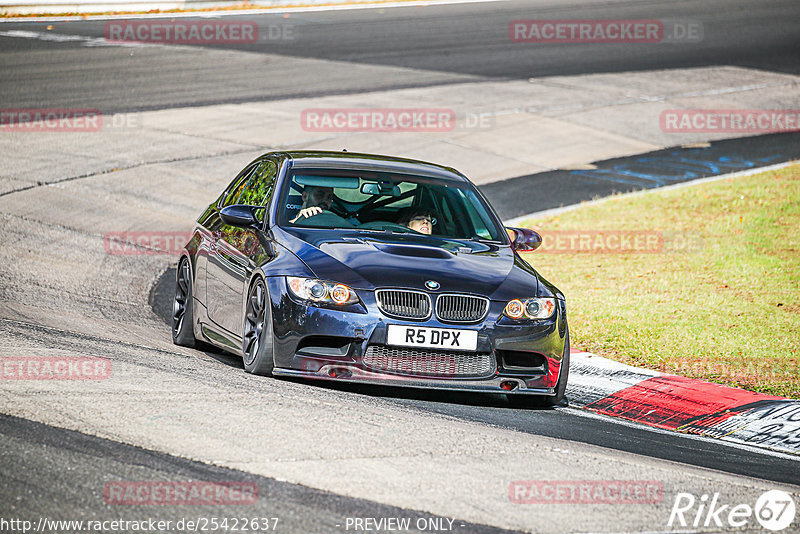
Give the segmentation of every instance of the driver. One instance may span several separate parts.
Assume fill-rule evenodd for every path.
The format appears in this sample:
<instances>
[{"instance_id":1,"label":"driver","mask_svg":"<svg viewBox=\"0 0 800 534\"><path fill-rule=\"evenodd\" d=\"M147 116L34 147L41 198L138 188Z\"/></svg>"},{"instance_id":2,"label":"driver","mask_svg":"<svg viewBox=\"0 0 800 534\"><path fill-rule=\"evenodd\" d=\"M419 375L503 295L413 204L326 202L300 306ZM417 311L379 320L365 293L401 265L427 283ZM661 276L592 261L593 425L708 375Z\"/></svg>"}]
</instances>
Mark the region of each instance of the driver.
<instances>
[{"instance_id":1,"label":"driver","mask_svg":"<svg viewBox=\"0 0 800 534\"><path fill-rule=\"evenodd\" d=\"M423 234L428 235L432 234L433 216L430 210L422 209L417 209L415 210L409 211L399 220L399 224L406 226L410 229Z\"/></svg>"},{"instance_id":2,"label":"driver","mask_svg":"<svg viewBox=\"0 0 800 534\"><path fill-rule=\"evenodd\" d=\"M307 186L304 190L302 194L303 205L298 215L289 222L294 223L301 218L308 218L320 214L324 210L330 210L333 198L333 188L324 186Z\"/></svg>"}]
</instances>

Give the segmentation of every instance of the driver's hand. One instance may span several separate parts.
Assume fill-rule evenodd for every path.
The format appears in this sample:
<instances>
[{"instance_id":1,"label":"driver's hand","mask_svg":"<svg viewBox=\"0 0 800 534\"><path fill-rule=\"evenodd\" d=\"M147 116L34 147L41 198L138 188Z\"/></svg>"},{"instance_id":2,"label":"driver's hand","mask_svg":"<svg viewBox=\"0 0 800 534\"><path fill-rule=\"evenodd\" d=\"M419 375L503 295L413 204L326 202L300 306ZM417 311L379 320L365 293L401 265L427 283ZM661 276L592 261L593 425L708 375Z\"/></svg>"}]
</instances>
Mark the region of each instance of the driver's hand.
<instances>
[{"instance_id":1,"label":"driver's hand","mask_svg":"<svg viewBox=\"0 0 800 534\"><path fill-rule=\"evenodd\" d=\"M294 223L301 218L308 218L315 215L322 213L323 209L318 206L312 206L307 208L301 209L297 217L290 221L290 223Z\"/></svg>"}]
</instances>

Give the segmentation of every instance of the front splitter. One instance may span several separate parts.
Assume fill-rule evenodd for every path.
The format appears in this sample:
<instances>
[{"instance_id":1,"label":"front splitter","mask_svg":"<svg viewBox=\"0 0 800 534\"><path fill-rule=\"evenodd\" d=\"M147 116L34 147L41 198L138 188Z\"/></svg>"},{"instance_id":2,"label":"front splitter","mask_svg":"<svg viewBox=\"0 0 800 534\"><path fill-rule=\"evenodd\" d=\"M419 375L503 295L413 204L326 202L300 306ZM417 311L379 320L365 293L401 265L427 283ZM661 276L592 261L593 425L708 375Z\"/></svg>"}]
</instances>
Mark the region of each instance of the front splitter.
<instances>
[{"instance_id":1,"label":"front splitter","mask_svg":"<svg viewBox=\"0 0 800 534\"><path fill-rule=\"evenodd\" d=\"M309 379L318 379L336 382L382 385L413 388L486 393L521 394L543 396L552 396L556 393L553 388L529 388L523 379L511 377L496 377L484 379L465 379L431 378L426 377L378 373L347 365L325 365L317 372L278 368L273 369L273 375ZM512 383L516 385L511 390L500 386L505 383Z\"/></svg>"}]
</instances>

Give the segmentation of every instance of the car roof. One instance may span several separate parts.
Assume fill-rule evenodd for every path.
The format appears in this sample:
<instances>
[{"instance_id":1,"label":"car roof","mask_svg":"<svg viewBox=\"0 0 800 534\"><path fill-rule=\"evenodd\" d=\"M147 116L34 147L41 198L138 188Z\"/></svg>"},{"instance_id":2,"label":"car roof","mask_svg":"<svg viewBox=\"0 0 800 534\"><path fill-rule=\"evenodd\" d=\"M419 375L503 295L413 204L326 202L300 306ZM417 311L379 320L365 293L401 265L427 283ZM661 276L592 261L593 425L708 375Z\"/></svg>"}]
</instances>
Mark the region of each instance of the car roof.
<instances>
[{"instance_id":1,"label":"car roof","mask_svg":"<svg viewBox=\"0 0 800 534\"><path fill-rule=\"evenodd\" d=\"M466 177L456 170L452 168L428 162L417 160L384 155L333 151L289 151L274 154L286 155L291 162L292 167L303 168L318 168L367 170L404 173L462 182L468 181Z\"/></svg>"}]
</instances>

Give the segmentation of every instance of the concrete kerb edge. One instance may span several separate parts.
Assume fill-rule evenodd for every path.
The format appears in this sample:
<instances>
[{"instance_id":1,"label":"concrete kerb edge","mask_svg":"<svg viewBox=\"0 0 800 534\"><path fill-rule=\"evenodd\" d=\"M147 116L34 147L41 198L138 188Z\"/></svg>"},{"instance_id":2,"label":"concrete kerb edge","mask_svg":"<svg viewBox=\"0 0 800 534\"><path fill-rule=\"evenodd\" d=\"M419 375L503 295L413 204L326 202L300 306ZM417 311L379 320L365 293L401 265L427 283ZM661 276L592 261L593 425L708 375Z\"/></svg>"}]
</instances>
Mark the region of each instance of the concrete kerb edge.
<instances>
[{"instance_id":1,"label":"concrete kerb edge","mask_svg":"<svg viewBox=\"0 0 800 534\"><path fill-rule=\"evenodd\" d=\"M263 5L263 7L248 9L227 9L242 2L235 0L213 2L177 0L171 2L164 0L146 0L139 2L132 0L117 1L91 0L67 0L50 3L46 0L34 5L33 0L24 0L18 3L12 2L0 3L0 15L4 15L9 8L43 5L56 7L60 5L75 7L82 4L87 8L74 14L31 16L24 13L8 13L9 17L0 17L0 25L4 22L54 22L78 20L103 20L153 18L215 18L233 16L290 13L299 13L342 10L429 6L508 1L506 0L371 0L367 1L351 0L292 0L284 2L272 2L268 0L254 0L252 5ZM108 11L115 9L124 9L125 4L146 5L148 10L174 10L176 3L184 3L183 9L209 9L201 11L184 11L161 13L140 13L83 15L79 13L97 13L95 6L106 6ZM213 6L200 6L206 3L216 4ZM193 7L192 3L199 4Z\"/></svg>"},{"instance_id":2,"label":"concrete kerb edge","mask_svg":"<svg viewBox=\"0 0 800 534\"><path fill-rule=\"evenodd\" d=\"M571 354L570 376L567 391L570 406L666 430L718 439L736 444L791 455L800 458L800 400L773 396L623 364L591 353L575 350Z\"/></svg>"}]
</instances>

